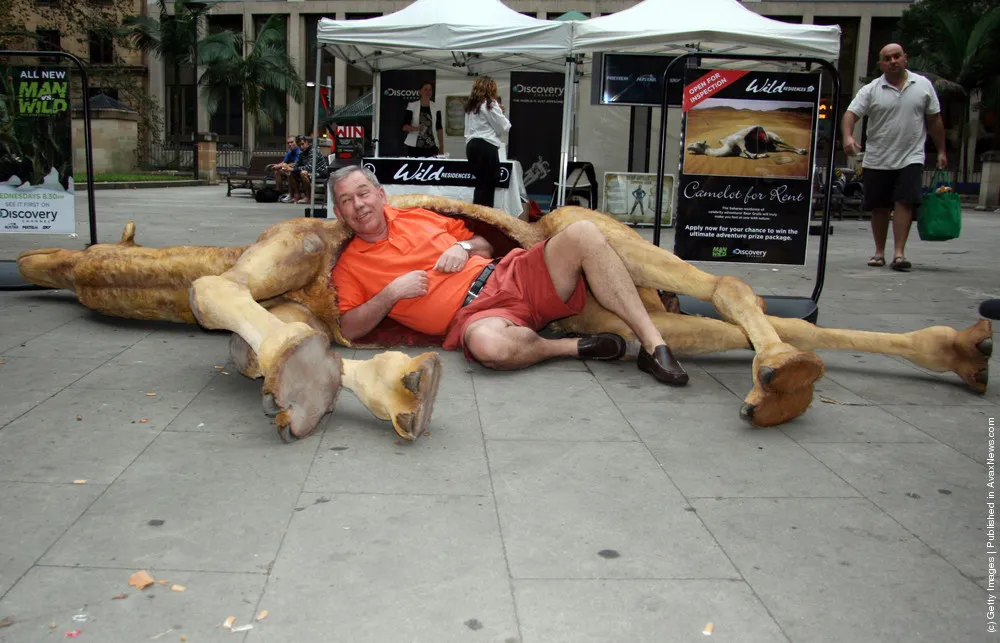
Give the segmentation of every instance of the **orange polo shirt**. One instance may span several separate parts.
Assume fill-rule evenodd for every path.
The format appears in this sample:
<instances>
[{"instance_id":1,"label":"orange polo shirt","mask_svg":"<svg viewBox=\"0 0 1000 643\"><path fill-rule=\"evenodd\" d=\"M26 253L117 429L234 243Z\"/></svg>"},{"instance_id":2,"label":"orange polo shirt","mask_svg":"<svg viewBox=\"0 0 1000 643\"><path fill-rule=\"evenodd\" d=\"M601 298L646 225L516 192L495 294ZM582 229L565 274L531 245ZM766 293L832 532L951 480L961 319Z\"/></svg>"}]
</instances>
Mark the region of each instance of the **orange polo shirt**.
<instances>
[{"instance_id":1,"label":"orange polo shirt","mask_svg":"<svg viewBox=\"0 0 1000 643\"><path fill-rule=\"evenodd\" d=\"M441 255L458 241L468 240L474 236L461 220L443 216L421 208L397 209L385 206L385 213L388 223L388 237L373 244L356 237L345 248L332 271L331 280L337 291L339 310L343 313L368 301L399 276L415 270L426 270L428 275L428 292L425 296L399 300L387 315L392 319L414 330L432 335L444 335L451 320L461 307L470 286L490 260L472 254L462 271L454 273L443 273L433 269Z\"/></svg>"}]
</instances>

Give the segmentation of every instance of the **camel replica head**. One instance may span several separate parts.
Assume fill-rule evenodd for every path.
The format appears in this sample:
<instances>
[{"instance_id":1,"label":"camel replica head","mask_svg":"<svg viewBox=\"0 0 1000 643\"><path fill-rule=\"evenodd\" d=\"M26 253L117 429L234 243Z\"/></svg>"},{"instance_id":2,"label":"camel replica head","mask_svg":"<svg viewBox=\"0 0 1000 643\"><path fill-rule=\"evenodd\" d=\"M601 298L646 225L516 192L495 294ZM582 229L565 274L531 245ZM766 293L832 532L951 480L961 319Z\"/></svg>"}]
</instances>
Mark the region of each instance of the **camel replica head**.
<instances>
[{"instance_id":1,"label":"camel replica head","mask_svg":"<svg viewBox=\"0 0 1000 643\"><path fill-rule=\"evenodd\" d=\"M17 261L22 276L36 284L73 291L84 306L109 315L136 319L167 320L232 331L231 355L241 373L252 378L263 377L263 403L285 441L308 436L333 405L341 385L353 391L377 417L390 421L400 437L412 440L426 429L442 372L440 360L434 351L412 358L400 352L386 351L367 361L341 359L332 345L374 347L440 344L442 338L421 336L387 320L365 337L351 343L340 333L337 294L330 286L330 271L353 234L341 221L311 218L282 221L265 230L254 244L246 247L195 247L145 248L134 243L135 227L129 222L119 244L98 244L83 250L44 249L24 252ZM769 317L749 285L734 277L710 275L643 239L633 229L601 213L578 207L559 208L531 224L497 210L439 197L408 195L391 199L396 208L420 207L464 220L472 231L489 239L497 257L517 247L529 248L579 220L593 221L624 262L653 321L677 355L698 355L733 349L753 348L752 383L738 415L757 427L779 425L803 414L812 402L815 382L823 376L824 365L813 349L833 349L899 355L926 369L941 372L951 371L976 392L986 391L992 342L991 324L983 319L961 331L943 325L899 334L821 328L802 320ZM583 313L553 323L553 332L590 334L609 331L634 342L632 330L589 295ZM711 302L725 321L670 313L662 293L680 293Z\"/></svg>"}]
</instances>

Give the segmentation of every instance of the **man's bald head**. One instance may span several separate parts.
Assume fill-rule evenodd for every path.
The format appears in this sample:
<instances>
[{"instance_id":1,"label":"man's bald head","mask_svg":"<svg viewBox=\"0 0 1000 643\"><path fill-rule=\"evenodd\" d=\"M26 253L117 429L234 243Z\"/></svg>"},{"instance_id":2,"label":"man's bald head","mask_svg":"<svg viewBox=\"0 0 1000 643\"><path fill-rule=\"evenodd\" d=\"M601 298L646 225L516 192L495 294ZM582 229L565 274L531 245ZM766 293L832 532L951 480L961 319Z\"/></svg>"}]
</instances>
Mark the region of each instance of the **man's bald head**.
<instances>
[{"instance_id":1,"label":"man's bald head","mask_svg":"<svg viewBox=\"0 0 1000 643\"><path fill-rule=\"evenodd\" d=\"M879 66L883 73L890 79L897 79L906 73L907 55L901 45L897 43L891 43L886 45L881 49L879 57Z\"/></svg>"}]
</instances>

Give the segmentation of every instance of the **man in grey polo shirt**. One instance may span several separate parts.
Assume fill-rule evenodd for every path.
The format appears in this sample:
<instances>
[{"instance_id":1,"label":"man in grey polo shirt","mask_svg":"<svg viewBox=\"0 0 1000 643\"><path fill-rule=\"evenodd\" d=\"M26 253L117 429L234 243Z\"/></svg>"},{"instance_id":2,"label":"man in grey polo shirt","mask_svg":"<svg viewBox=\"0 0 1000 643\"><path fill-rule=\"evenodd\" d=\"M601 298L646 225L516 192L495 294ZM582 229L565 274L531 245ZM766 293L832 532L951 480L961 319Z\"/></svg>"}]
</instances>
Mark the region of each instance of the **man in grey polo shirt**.
<instances>
[{"instance_id":1,"label":"man in grey polo shirt","mask_svg":"<svg viewBox=\"0 0 1000 643\"><path fill-rule=\"evenodd\" d=\"M893 213L894 252L891 268L907 272L912 266L905 256L905 246L916 208L921 203L922 173L925 160L924 147L928 132L938 152L937 168L946 169L945 135L938 98L931 82L927 78L906 70L907 56L901 45L893 43L885 46L880 52L879 65L884 74L863 87L848 107L842 119L843 151L851 157L863 150L853 136L854 127L860 118L868 115L867 144L862 164L864 187L865 209L872 212L872 227L875 244L875 254L868 262L868 266L884 266L890 209Z\"/></svg>"}]
</instances>

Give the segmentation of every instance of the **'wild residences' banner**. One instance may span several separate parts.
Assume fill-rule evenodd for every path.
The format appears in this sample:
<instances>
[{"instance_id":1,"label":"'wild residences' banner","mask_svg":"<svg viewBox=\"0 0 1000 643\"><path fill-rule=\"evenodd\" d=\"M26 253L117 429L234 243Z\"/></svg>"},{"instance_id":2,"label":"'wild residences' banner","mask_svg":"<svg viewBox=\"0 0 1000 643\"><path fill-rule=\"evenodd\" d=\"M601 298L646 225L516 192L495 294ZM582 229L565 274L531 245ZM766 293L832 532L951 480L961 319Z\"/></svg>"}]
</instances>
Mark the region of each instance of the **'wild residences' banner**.
<instances>
[{"instance_id":1,"label":"'wild residences' banner","mask_svg":"<svg viewBox=\"0 0 1000 643\"><path fill-rule=\"evenodd\" d=\"M50 233L69 234L75 232L74 194L72 156L69 70L53 67L11 67L6 77L0 79L0 233Z\"/></svg>"},{"instance_id":2,"label":"'wild residences' banner","mask_svg":"<svg viewBox=\"0 0 1000 643\"><path fill-rule=\"evenodd\" d=\"M690 70L686 70L682 110L685 114L681 171L677 195L675 254L686 260L799 265L805 265L811 207L816 124L820 86L818 74L750 72L743 70Z\"/></svg>"}]
</instances>

